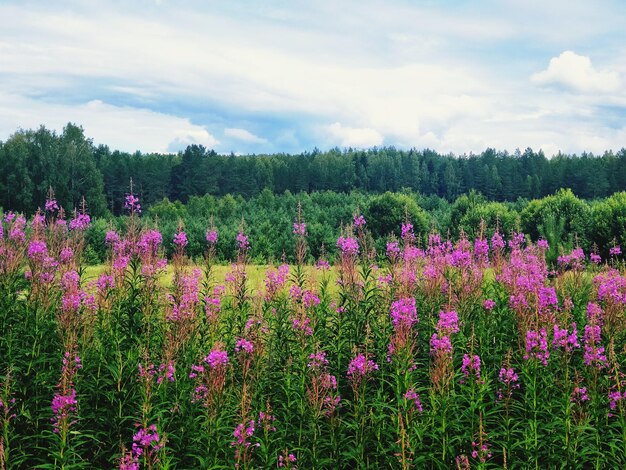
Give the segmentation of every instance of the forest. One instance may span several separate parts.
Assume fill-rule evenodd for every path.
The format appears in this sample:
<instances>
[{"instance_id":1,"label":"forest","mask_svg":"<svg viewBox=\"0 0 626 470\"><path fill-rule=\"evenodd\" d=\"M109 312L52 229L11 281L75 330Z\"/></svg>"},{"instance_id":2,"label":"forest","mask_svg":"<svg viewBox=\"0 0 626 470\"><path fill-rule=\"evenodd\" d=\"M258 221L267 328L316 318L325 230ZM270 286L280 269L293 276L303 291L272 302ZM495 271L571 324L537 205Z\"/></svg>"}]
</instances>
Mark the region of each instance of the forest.
<instances>
[{"instance_id":1,"label":"forest","mask_svg":"<svg viewBox=\"0 0 626 470\"><path fill-rule=\"evenodd\" d=\"M44 204L49 188L54 188L57 200L66 208L77 208L83 195L88 202L91 215L121 214L131 177L134 191L146 207L165 199L187 203L193 196L241 196L247 199L259 195L266 189L277 196L286 193L310 193L318 191L380 193L406 190L425 196L436 196L451 202L461 195L474 190L490 201L514 202L521 198L529 200L545 197L567 187L580 199L602 198L626 189L626 149L599 155L588 154L547 156L530 148L512 153L488 148L479 155L443 155L431 150L403 150L387 147L364 150L350 149L314 150L295 155L220 155L199 145L192 145L177 154L124 153L92 142L78 125L68 124L59 135L43 126L36 130L19 130L0 145L0 207L31 214Z\"/></svg>"}]
</instances>

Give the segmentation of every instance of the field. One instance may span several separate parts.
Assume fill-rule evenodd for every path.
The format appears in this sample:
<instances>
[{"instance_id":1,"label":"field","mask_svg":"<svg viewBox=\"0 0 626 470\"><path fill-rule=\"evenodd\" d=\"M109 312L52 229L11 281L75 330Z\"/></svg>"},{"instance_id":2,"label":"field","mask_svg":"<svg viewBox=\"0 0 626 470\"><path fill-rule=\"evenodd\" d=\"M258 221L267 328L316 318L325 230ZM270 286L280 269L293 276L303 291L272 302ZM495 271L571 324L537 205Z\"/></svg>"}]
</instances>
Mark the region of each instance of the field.
<instances>
[{"instance_id":1,"label":"field","mask_svg":"<svg viewBox=\"0 0 626 470\"><path fill-rule=\"evenodd\" d=\"M336 242L337 264L330 266L323 260L307 266L307 227L299 218L293 224L296 263L262 267L248 262L251 241L243 231L236 236L237 256L228 267L214 264L218 233L207 230L204 262L194 264L186 257L187 235L180 227L174 237L175 252L170 260L163 259L163 234L143 226L132 208L123 230L106 233L107 263L83 267L84 231L90 222L83 213L62 225L55 217L53 208L29 221L8 212L0 225L0 468L303 468L626 468L626 379L623 372L626 355L626 279L620 247L614 246L608 259L577 249L561 255L553 266L546 262L547 243L518 233L449 241L433 232L423 240L406 220L400 240L390 240L384 253L374 254L365 219L357 215Z\"/></svg>"}]
</instances>

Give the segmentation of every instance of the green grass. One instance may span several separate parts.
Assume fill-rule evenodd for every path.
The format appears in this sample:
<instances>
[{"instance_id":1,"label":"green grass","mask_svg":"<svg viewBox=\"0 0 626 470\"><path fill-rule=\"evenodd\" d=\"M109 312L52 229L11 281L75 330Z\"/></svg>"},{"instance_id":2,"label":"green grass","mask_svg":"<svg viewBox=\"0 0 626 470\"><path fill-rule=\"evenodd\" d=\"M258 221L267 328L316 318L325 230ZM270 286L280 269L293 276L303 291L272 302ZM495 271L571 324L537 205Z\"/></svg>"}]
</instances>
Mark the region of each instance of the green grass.
<instances>
[{"instance_id":1,"label":"green grass","mask_svg":"<svg viewBox=\"0 0 626 470\"><path fill-rule=\"evenodd\" d=\"M275 266L267 265L246 265L246 271L248 278L248 286L253 292L264 288L264 284L265 274L267 270L276 268ZM108 266L104 264L85 266L84 279L88 282L96 280L101 274L105 272ZM212 269L214 282L218 284L224 284L226 276L232 269L231 265L215 265ZM169 287L172 283L174 270L172 265L168 265L166 273L160 277L160 285ZM316 270L314 266L305 266L307 277L312 280L321 278L322 274ZM334 291L336 284L337 271L334 268L326 275L330 275L330 288ZM191 264L186 269L191 269L194 267L203 268L203 266ZM292 273L294 268L291 266Z\"/></svg>"}]
</instances>

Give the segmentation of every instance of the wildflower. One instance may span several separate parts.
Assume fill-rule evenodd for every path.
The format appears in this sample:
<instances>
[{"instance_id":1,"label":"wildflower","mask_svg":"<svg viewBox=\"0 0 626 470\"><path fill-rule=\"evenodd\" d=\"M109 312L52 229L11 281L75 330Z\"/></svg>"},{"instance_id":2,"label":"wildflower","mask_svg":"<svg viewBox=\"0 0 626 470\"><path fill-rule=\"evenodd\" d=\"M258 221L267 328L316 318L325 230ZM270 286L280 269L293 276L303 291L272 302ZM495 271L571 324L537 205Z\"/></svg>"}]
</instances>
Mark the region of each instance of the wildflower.
<instances>
[{"instance_id":1,"label":"wildflower","mask_svg":"<svg viewBox=\"0 0 626 470\"><path fill-rule=\"evenodd\" d=\"M356 229L362 229L366 226L366 221L363 215L354 215L353 220L353 224Z\"/></svg>"},{"instance_id":2,"label":"wildflower","mask_svg":"<svg viewBox=\"0 0 626 470\"><path fill-rule=\"evenodd\" d=\"M505 391L500 388L498 389L497 394L498 400L501 400L505 398L509 399L512 395L514 389L520 388L519 379L518 375L513 368L501 367L499 374L499 381L506 387Z\"/></svg>"},{"instance_id":3,"label":"wildflower","mask_svg":"<svg viewBox=\"0 0 626 470\"><path fill-rule=\"evenodd\" d=\"M621 254L621 247L618 245L615 246L611 248L610 247L609 254L612 256L617 256Z\"/></svg>"},{"instance_id":4,"label":"wildflower","mask_svg":"<svg viewBox=\"0 0 626 470\"><path fill-rule=\"evenodd\" d=\"M231 446L240 446L247 447L252 446L248 439L254 435L255 429L255 420L250 420L247 425L244 423L239 423L233 432L233 436L235 439L231 444Z\"/></svg>"},{"instance_id":5,"label":"wildflower","mask_svg":"<svg viewBox=\"0 0 626 470\"><path fill-rule=\"evenodd\" d=\"M601 260L601 256L596 253L591 253L590 256L590 261L594 264L600 264Z\"/></svg>"},{"instance_id":6,"label":"wildflower","mask_svg":"<svg viewBox=\"0 0 626 470\"><path fill-rule=\"evenodd\" d=\"M439 319L437 324L437 328L438 332L446 334L456 333L459 332L458 315L456 311L447 311L449 312L439 311Z\"/></svg>"},{"instance_id":7,"label":"wildflower","mask_svg":"<svg viewBox=\"0 0 626 470\"><path fill-rule=\"evenodd\" d=\"M579 349L580 345L578 341L578 335L576 325L576 323L572 323L572 333L570 334L566 328L562 329L556 323L554 326L553 348L564 348L566 352L570 353L575 349Z\"/></svg>"},{"instance_id":8,"label":"wildflower","mask_svg":"<svg viewBox=\"0 0 626 470\"><path fill-rule=\"evenodd\" d=\"M604 353L605 349L599 345L601 337L601 327L598 325L588 325L585 326L584 339L584 355L583 359L585 365L597 367L595 368L600 369L605 367L607 359Z\"/></svg>"},{"instance_id":9,"label":"wildflower","mask_svg":"<svg viewBox=\"0 0 626 470\"><path fill-rule=\"evenodd\" d=\"M83 213L79 213L70 221L69 226L70 230L75 230L82 231L86 230L89 226L91 222L90 216Z\"/></svg>"},{"instance_id":10,"label":"wildflower","mask_svg":"<svg viewBox=\"0 0 626 470\"><path fill-rule=\"evenodd\" d=\"M353 358L350 362L348 367L347 376L352 380L353 384L358 384L370 374L374 371L379 369L379 366L372 360L367 359L366 355L360 354Z\"/></svg>"},{"instance_id":11,"label":"wildflower","mask_svg":"<svg viewBox=\"0 0 626 470\"><path fill-rule=\"evenodd\" d=\"M147 458L155 459L155 455L163 446L157 430L156 425L152 424L146 428L141 427L133 437L132 454L138 458L146 454Z\"/></svg>"},{"instance_id":12,"label":"wildflower","mask_svg":"<svg viewBox=\"0 0 626 470\"><path fill-rule=\"evenodd\" d=\"M494 310L492 309L496 306L496 302L494 300L490 299L486 299L483 304L484 308L489 311Z\"/></svg>"},{"instance_id":13,"label":"wildflower","mask_svg":"<svg viewBox=\"0 0 626 470\"><path fill-rule=\"evenodd\" d=\"M28 248L28 257L31 259L42 260L48 253L46 242L38 240L33 240L30 244Z\"/></svg>"},{"instance_id":14,"label":"wildflower","mask_svg":"<svg viewBox=\"0 0 626 470\"><path fill-rule=\"evenodd\" d=\"M284 468L284 467L288 468L295 469L297 468L295 464L297 463L297 459L294 454L290 453L289 454L285 456L282 452L278 459L278 467L280 468Z\"/></svg>"},{"instance_id":15,"label":"wildflower","mask_svg":"<svg viewBox=\"0 0 626 470\"><path fill-rule=\"evenodd\" d=\"M249 243L248 238L243 232L239 232L237 236L236 237L236 242L239 250L244 251L248 250L250 248L250 244Z\"/></svg>"},{"instance_id":16,"label":"wildflower","mask_svg":"<svg viewBox=\"0 0 626 470\"><path fill-rule=\"evenodd\" d=\"M241 339L237 340L235 348L235 352L238 352L243 351L243 352L248 354L252 354L254 350L254 346L253 343L243 338L239 338Z\"/></svg>"},{"instance_id":17,"label":"wildflower","mask_svg":"<svg viewBox=\"0 0 626 470\"><path fill-rule=\"evenodd\" d=\"M218 240L218 234L216 230L212 230L208 229L206 233L206 241L210 244L216 244Z\"/></svg>"},{"instance_id":18,"label":"wildflower","mask_svg":"<svg viewBox=\"0 0 626 470\"><path fill-rule=\"evenodd\" d=\"M413 225L409 222L405 223L402 223L401 228L401 238L406 241L408 240L412 240L416 237L415 236L413 232Z\"/></svg>"},{"instance_id":19,"label":"wildflower","mask_svg":"<svg viewBox=\"0 0 626 470\"><path fill-rule=\"evenodd\" d=\"M414 410L418 411L420 414L423 413L423 408L422 404L420 400L420 396L413 390L415 389L410 389L405 393L404 397L407 402L410 403L412 402L412 406Z\"/></svg>"},{"instance_id":20,"label":"wildflower","mask_svg":"<svg viewBox=\"0 0 626 470\"><path fill-rule=\"evenodd\" d=\"M548 250L549 248L549 244L547 240L543 239L539 239L537 242L537 247L543 250Z\"/></svg>"},{"instance_id":21,"label":"wildflower","mask_svg":"<svg viewBox=\"0 0 626 470\"><path fill-rule=\"evenodd\" d=\"M441 353L445 354L452 353L452 344L449 336L445 335L441 336L435 332L431 337L430 341L431 351L431 355L437 355Z\"/></svg>"},{"instance_id":22,"label":"wildflower","mask_svg":"<svg viewBox=\"0 0 626 470\"><path fill-rule=\"evenodd\" d=\"M337 246L341 251L343 255L357 255L359 252L359 248L358 241L354 238L350 237L346 237L340 236L337 241Z\"/></svg>"},{"instance_id":23,"label":"wildflower","mask_svg":"<svg viewBox=\"0 0 626 470\"><path fill-rule=\"evenodd\" d=\"M320 259L317 261L316 268L317 269L321 271L327 271L330 269L330 265L327 261L323 259Z\"/></svg>"},{"instance_id":24,"label":"wildflower","mask_svg":"<svg viewBox=\"0 0 626 470\"><path fill-rule=\"evenodd\" d=\"M64 247L61 251L59 257L59 261L63 264L67 264L71 262L74 254L73 251L70 247Z\"/></svg>"},{"instance_id":25,"label":"wildflower","mask_svg":"<svg viewBox=\"0 0 626 470\"><path fill-rule=\"evenodd\" d=\"M309 362L307 365L307 367L315 371L324 369L328 365L328 361L326 358L326 354L322 351L318 351L320 352L310 354L309 358Z\"/></svg>"},{"instance_id":26,"label":"wildflower","mask_svg":"<svg viewBox=\"0 0 626 470\"><path fill-rule=\"evenodd\" d=\"M393 241L392 242L388 242L386 246L386 251L387 257L391 259L395 259L399 255L401 251L399 246L397 242Z\"/></svg>"},{"instance_id":27,"label":"wildflower","mask_svg":"<svg viewBox=\"0 0 626 470\"><path fill-rule=\"evenodd\" d=\"M59 206L57 200L55 199L47 199L45 203L45 211L48 212L55 212L59 210Z\"/></svg>"},{"instance_id":28,"label":"wildflower","mask_svg":"<svg viewBox=\"0 0 626 470\"><path fill-rule=\"evenodd\" d=\"M465 383L470 374L474 375L476 379L476 383L481 383L481 358L477 355L471 356L467 354L464 354L461 370L465 377L461 381L461 383Z\"/></svg>"},{"instance_id":29,"label":"wildflower","mask_svg":"<svg viewBox=\"0 0 626 470\"><path fill-rule=\"evenodd\" d=\"M416 309L416 303L414 298L403 298L392 303L390 316L391 314L392 324L397 328L404 326L408 328L419 321Z\"/></svg>"},{"instance_id":30,"label":"wildflower","mask_svg":"<svg viewBox=\"0 0 626 470\"><path fill-rule=\"evenodd\" d=\"M492 237L491 240L491 244L493 249L502 249L505 247L505 243L500 233L496 231Z\"/></svg>"},{"instance_id":31,"label":"wildflower","mask_svg":"<svg viewBox=\"0 0 626 470\"><path fill-rule=\"evenodd\" d=\"M179 231L174 235L173 242L177 247L181 249L188 245L187 234L183 231Z\"/></svg>"},{"instance_id":32,"label":"wildflower","mask_svg":"<svg viewBox=\"0 0 626 470\"><path fill-rule=\"evenodd\" d=\"M572 395L570 399L571 402L580 405L582 405L583 402L590 401L586 387L581 387L575 386L573 390Z\"/></svg>"},{"instance_id":33,"label":"wildflower","mask_svg":"<svg viewBox=\"0 0 626 470\"><path fill-rule=\"evenodd\" d=\"M105 236L105 243L110 246L112 246L120 241L120 237L118 233L112 230L108 231Z\"/></svg>"},{"instance_id":34,"label":"wildflower","mask_svg":"<svg viewBox=\"0 0 626 470\"><path fill-rule=\"evenodd\" d=\"M139 198L135 196L132 193L125 196L125 203L124 207L132 214L137 213L141 213L141 207L139 203Z\"/></svg>"},{"instance_id":35,"label":"wildflower","mask_svg":"<svg viewBox=\"0 0 626 470\"><path fill-rule=\"evenodd\" d=\"M54 415L52 419L54 427L54 432L58 434L62 420L67 420L68 417L76 411L77 400L76 397L76 390L72 388L67 394L62 394L58 393L54 395L51 406L52 411Z\"/></svg>"},{"instance_id":36,"label":"wildflower","mask_svg":"<svg viewBox=\"0 0 626 470\"><path fill-rule=\"evenodd\" d=\"M538 360L545 366L547 366L547 360L550 355L548 350L547 335L546 331L543 327L539 332L533 330L529 330L526 335L526 352L524 356L525 361L533 358Z\"/></svg>"},{"instance_id":37,"label":"wildflower","mask_svg":"<svg viewBox=\"0 0 626 470\"><path fill-rule=\"evenodd\" d=\"M225 366L229 364L229 360L227 352L223 350L217 349L213 349L204 359L204 361L210 368L215 369L221 366Z\"/></svg>"},{"instance_id":38,"label":"wildflower","mask_svg":"<svg viewBox=\"0 0 626 470\"><path fill-rule=\"evenodd\" d=\"M294 235L305 236L306 236L306 224L303 222L299 223L294 221L293 226L293 231L292 231Z\"/></svg>"}]
</instances>

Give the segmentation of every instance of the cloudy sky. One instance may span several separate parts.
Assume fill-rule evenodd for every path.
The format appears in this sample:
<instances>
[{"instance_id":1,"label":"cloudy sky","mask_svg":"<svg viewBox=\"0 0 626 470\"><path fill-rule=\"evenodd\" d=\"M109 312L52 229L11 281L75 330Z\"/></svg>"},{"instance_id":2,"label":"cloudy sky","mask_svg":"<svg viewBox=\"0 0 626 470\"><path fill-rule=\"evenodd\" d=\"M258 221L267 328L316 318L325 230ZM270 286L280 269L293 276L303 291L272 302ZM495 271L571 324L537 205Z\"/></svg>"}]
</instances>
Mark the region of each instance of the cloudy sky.
<instances>
[{"instance_id":1,"label":"cloudy sky","mask_svg":"<svg viewBox=\"0 0 626 470\"><path fill-rule=\"evenodd\" d=\"M618 150L626 145L626 6L622 1L532 0L481 1L459 0L356 0L210 1L204 0L70 1L1 0L0 5L0 141L20 128L37 128L41 124L58 131L69 121L82 125L87 136L116 150L175 152L195 142L225 153L299 152L303 150L390 145L431 149L459 154L481 151L488 147L512 151L529 147L546 153Z\"/></svg>"}]
</instances>

